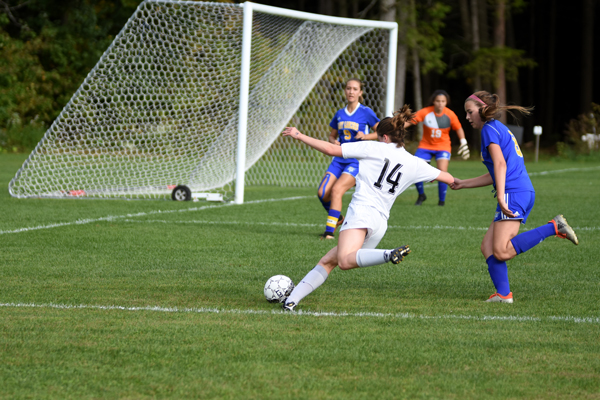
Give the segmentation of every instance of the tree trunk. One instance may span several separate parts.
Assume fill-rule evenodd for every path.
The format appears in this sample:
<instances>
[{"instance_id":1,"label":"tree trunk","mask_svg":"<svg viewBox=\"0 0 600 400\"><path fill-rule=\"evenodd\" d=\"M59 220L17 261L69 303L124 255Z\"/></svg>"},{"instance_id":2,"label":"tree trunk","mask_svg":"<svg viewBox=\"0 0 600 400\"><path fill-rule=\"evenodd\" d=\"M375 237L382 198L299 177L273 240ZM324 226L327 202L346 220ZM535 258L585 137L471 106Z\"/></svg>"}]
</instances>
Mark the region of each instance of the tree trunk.
<instances>
[{"instance_id":1,"label":"tree trunk","mask_svg":"<svg viewBox=\"0 0 600 400\"><path fill-rule=\"evenodd\" d=\"M333 0L320 0L319 3L318 13L320 14L327 15L333 15Z\"/></svg>"},{"instance_id":2,"label":"tree trunk","mask_svg":"<svg viewBox=\"0 0 600 400\"><path fill-rule=\"evenodd\" d=\"M550 10L550 16L546 26L539 28L544 31L541 34L547 42L548 53L544 58L546 61L546 68L541 68L545 76L541 83L543 87L542 92L544 118L543 131L544 133L548 132L548 135L543 135L547 138L558 138L558 131L562 129L560 126L557 132L554 122L554 95L555 82L556 42L557 8L557 0L551 0L548 6Z\"/></svg>"},{"instance_id":3,"label":"tree trunk","mask_svg":"<svg viewBox=\"0 0 600 400\"><path fill-rule=\"evenodd\" d=\"M593 64L594 50L593 46L594 30L594 0L583 0L583 14L582 18L583 22L582 27L583 32L582 43L582 60L581 83L581 112L589 112L591 109L593 90Z\"/></svg>"},{"instance_id":4,"label":"tree trunk","mask_svg":"<svg viewBox=\"0 0 600 400\"><path fill-rule=\"evenodd\" d=\"M478 4L479 0L470 0L471 6L471 20L472 36L473 52L475 53L480 50L479 10ZM477 73L473 78L472 84L474 92L482 90L482 84L480 76Z\"/></svg>"},{"instance_id":5,"label":"tree trunk","mask_svg":"<svg viewBox=\"0 0 600 400\"><path fill-rule=\"evenodd\" d=\"M414 105L413 111L420 110L423 106L421 84L420 63L416 41L414 39L411 45L412 71L413 75ZM417 16L417 12L415 4L415 0L410 0L410 13L409 22L412 29L416 32L417 30L416 20ZM417 136L419 141L421 140L423 132L422 123L417 124Z\"/></svg>"},{"instance_id":6,"label":"tree trunk","mask_svg":"<svg viewBox=\"0 0 600 400\"><path fill-rule=\"evenodd\" d=\"M406 29L407 25L406 0L382 0L381 7L381 20L386 21L397 21L399 26L398 29L398 44L397 51L395 101L393 110L397 110L404 104L405 98L406 74L407 52Z\"/></svg>"},{"instance_id":7,"label":"tree trunk","mask_svg":"<svg viewBox=\"0 0 600 400\"><path fill-rule=\"evenodd\" d=\"M507 82L507 98L510 98L510 101L516 104L522 105L523 103L521 96L521 89L519 85L518 79ZM514 32L514 25L510 7L508 7L508 11L506 14L506 41L509 48L517 48Z\"/></svg>"},{"instance_id":8,"label":"tree trunk","mask_svg":"<svg viewBox=\"0 0 600 400\"><path fill-rule=\"evenodd\" d=\"M468 0L459 0L460 15L461 25L463 33L464 38L467 43L472 43L472 35L470 18L469 13Z\"/></svg>"},{"instance_id":9,"label":"tree trunk","mask_svg":"<svg viewBox=\"0 0 600 400\"><path fill-rule=\"evenodd\" d=\"M337 1L338 7L338 16L343 17L348 17L348 2L345 0L339 0Z\"/></svg>"},{"instance_id":10,"label":"tree trunk","mask_svg":"<svg viewBox=\"0 0 600 400\"><path fill-rule=\"evenodd\" d=\"M477 13L479 25L479 29L480 41L481 46L486 47L490 45L491 41L489 35L488 10L488 4L487 0L477 0Z\"/></svg>"},{"instance_id":11,"label":"tree trunk","mask_svg":"<svg viewBox=\"0 0 600 400\"><path fill-rule=\"evenodd\" d=\"M506 0L496 0L496 6L494 32L494 46L499 49L505 48L506 37L505 26ZM497 59L497 70L498 74L496 78L496 82L494 84L496 95L497 93L501 104L507 104L506 91L506 83L504 61L503 59ZM507 118L504 112L500 118L500 121L506 124Z\"/></svg>"}]
</instances>

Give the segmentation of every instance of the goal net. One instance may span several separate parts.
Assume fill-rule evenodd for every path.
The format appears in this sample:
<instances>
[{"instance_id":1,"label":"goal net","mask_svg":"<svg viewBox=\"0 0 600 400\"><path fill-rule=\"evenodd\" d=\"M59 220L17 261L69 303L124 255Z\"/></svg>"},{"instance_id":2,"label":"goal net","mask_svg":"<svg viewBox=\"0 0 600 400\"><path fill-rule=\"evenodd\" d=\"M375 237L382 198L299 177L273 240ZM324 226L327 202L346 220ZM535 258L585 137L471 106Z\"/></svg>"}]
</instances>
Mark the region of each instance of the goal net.
<instances>
[{"instance_id":1,"label":"goal net","mask_svg":"<svg viewBox=\"0 0 600 400\"><path fill-rule=\"evenodd\" d=\"M311 136L327 140L330 131L329 123L335 111L345 105L343 87L348 79L357 77L363 81L365 102L380 117L392 112L393 82L396 55L388 57L389 49L395 47L396 23L342 19L292 11L250 3L235 4L183 1L144 0L51 126L10 183L9 190L14 197L92 198L168 198L176 185L186 185L193 192L220 192L224 199L243 203L243 185L316 186L330 159L300 144L280 137L282 129L290 123Z\"/></svg>"}]
</instances>

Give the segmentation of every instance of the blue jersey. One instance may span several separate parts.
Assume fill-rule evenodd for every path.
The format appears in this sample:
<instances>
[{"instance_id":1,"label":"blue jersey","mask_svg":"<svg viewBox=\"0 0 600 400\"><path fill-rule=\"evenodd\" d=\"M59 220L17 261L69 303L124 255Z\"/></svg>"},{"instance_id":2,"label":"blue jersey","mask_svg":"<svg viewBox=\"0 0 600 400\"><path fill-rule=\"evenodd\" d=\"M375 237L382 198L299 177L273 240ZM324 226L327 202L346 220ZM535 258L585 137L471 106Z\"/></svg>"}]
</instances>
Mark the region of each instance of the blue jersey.
<instances>
[{"instance_id":1,"label":"blue jersey","mask_svg":"<svg viewBox=\"0 0 600 400\"><path fill-rule=\"evenodd\" d=\"M338 140L340 144L353 142L357 142L356 135L358 132L362 132L366 135L370 133L370 129L377 124L379 120L373 110L359 103L356 109L351 113L349 113L346 107L337 111L330 123L330 127L338 131ZM346 163L353 160L346 160L340 157L334 157L335 160Z\"/></svg>"},{"instance_id":2,"label":"blue jersey","mask_svg":"<svg viewBox=\"0 0 600 400\"><path fill-rule=\"evenodd\" d=\"M493 143L499 145L502 151L507 167L505 185L505 192L530 191L535 191L525 167L523 155L516 139L506 126L497 120L492 120L485 123L481 131L481 153L483 161L491 176L496 187L493 162L487 146Z\"/></svg>"}]
</instances>

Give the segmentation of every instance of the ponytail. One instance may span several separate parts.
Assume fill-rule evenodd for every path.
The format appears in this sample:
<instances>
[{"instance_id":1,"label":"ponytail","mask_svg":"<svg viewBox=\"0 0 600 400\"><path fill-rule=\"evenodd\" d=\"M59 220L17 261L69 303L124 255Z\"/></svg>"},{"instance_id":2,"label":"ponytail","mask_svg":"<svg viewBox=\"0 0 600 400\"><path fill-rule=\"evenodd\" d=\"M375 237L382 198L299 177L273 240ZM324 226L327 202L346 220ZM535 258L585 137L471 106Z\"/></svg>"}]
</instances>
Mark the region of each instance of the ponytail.
<instances>
[{"instance_id":1,"label":"ponytail","mask_svg":"<svg viewBox=\"0 0 600 400\"><path fill-rule=\"evenodd\" d=\"M408 105L404 105L401 109L393 113L393 117L387 117L380 121L377 127L377 131L378 137L383 137L383 135L387 135L390 139L391 142L396 143L396 147L404 147L404 142L406 131L404 127L407 122L412 122L415 115Z\"/></svg>"},{"instance_id":2,"label":"ponytail","mask_svg":"<svg viewBox=\"0 0 600 400\"><path fill-rule=\"evenodd\" d=\"M486 91L478 91L468 97L464 102L470 101L480 106L479 110L479 114L483 122L484 121L488 121L492 119L496 119L500 117L502 111L506 111L514 117L513 109L525 115L530 115L534 107L524 107L516 105L501 105L499 96L496 94L492 94Z\"/></svg>"}]
</instances>

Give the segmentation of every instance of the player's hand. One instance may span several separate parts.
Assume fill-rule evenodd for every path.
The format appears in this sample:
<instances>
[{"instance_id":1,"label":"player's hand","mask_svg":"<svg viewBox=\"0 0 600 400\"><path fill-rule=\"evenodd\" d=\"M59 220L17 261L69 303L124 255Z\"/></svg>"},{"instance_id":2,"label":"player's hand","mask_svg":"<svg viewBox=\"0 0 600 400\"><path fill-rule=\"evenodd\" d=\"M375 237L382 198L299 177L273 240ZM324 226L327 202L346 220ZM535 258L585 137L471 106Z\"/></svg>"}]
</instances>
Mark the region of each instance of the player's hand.
<instances>
[{"instance_id":1,"label":"player's hand","mask_svg":"<svg viewBox=\"0 0 600 400\"><path fill-rule=\"evenodd\" d=\"M286 127L283 132L283 136L289 136L296 139L298 138L301 132L298 131L296 127Z\"/></svg>"},{"instance_id":2,"label":"player's hand","mask_svg":"<svg viewBox=\"0 0 600 400\"><path fill-rule=\"evenodd\" d=\"M509 210L507 205L503 198L500 198L498 195L498 202L500 206L500 208L503 214L509 217L514 218L515 216L511 210Z\"/></svg>"},{"instance_id":3,"label":"player's hand","mask_svg":"<svg viewBox=\"0 0 600 400\"><path fill-rule=\"evenodd\" d=\"M458 190L463 188L462 182L463 181L457 178L454 178L454 182L449 185L453 190Z\"/></svg>"},{"instance_id":4,"label":"player's hand","mask_svg":"<svg viewBox=\"0 0 600 400\"><path fill-rule=\"evenodd\" d=\"M458 150L458 155L459 155L465 160L469 159L470 155L470 151L467 143L465 139L461 139L461 144Z\"/></svg>"},{"instance_id":5,"label":"player's hand","mask_svg":"<svg viewBox=\"0 0 600 400\"><path fill-rule=\"evenodd\" d=\"M363 140L366 135L365 136L364 132L359 131L355 136L355 139L359 140Z\"/></svg>"}]
</instances>

